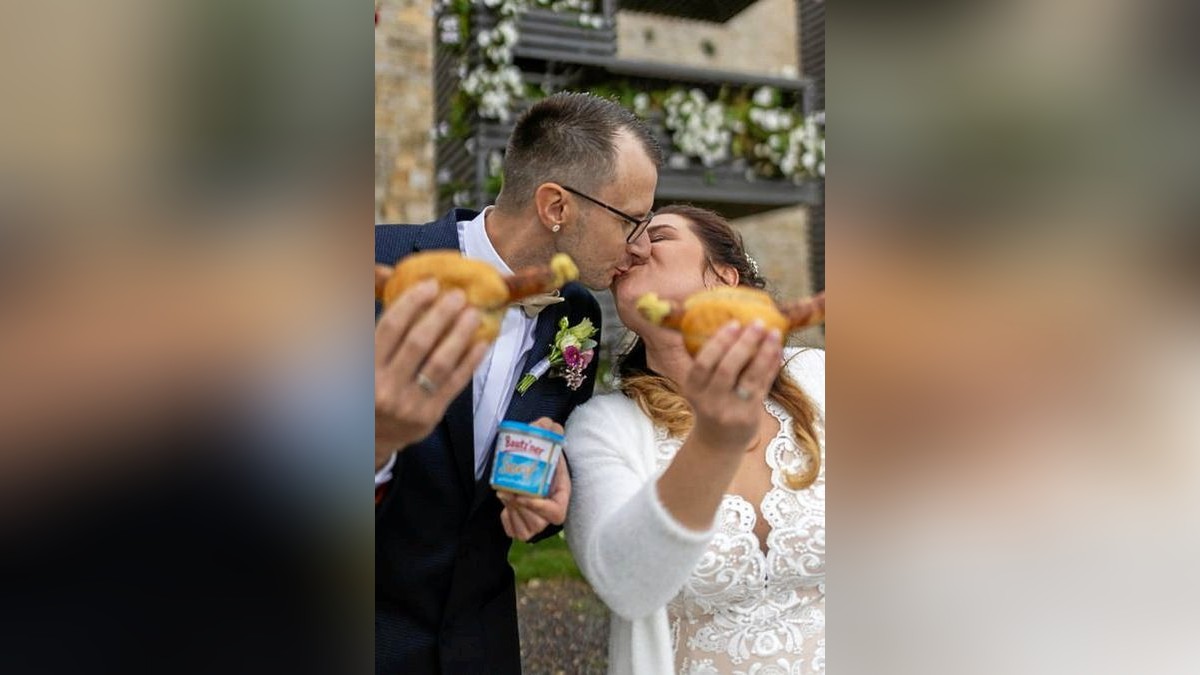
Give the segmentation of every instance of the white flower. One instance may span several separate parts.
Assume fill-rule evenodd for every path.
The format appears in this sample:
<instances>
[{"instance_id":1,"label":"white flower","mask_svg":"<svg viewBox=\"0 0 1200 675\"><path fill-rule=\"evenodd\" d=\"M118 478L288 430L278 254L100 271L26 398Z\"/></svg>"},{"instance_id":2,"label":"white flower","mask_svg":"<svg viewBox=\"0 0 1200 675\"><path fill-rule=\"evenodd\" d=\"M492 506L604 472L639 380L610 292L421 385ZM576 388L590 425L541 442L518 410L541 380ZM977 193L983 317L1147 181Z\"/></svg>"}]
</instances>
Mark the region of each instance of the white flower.
<instances>
[{"instance_id":1,"label":"white flower","mask_svg":"<svg viewBox=\"0 0 1200 675\"><path fill-rule=\"evenodd\" d=\"M825 177L825 162L821 161L818 165L817 172L820 177Z\"/></svg>"},{"instance_id":2,"label":"white flower","mask_svg":"<svg viewBox=\"0 0 1200 675\"><path fill-rule=\"evenodd\" d=\"M477 42L480 47L486 47L490 46L492 37L492 32L488 30L481 30L477 36Z\"/></svg>"},{"instance_id":3,"label":"white flower","mask_svg":"<svg viewBox=\"0 0 1200 675\"><path fill-rule=\"evenodd\" d=\"M498 151L492 151L489 155L488 159L489 175L495 176L501 174L503 169L503 159L501 153Z\"/></svg>"},{"instance_id":4,"label":"white flower","mask_svg":"<svg viewBox=\"0 0 1200 675\"><path fill-rule=\"evenodd\" d=\"M685 165L686 157L694 157L707 167L711 167L729 158L732 135L727 122L724 104L719 101L710 102L702 90L695 88L685 93L681 90L676 90L671 93L665 103L667 129L672 132L672 141L684 159L677 160L673 156L671 166L678 168Z\"/></svg>"},{"instance_id":5,"label":"white flower","mask_svg":"<svg viewBox=\"0 0 1200 675\"><path fill-rule=\"evenodd\" d=\"M458 44L460 40L460 33L459 20L457 16L452 15L443 17L439 21L439 29L441 42L444 44Z\"/></svg>"},{"instance_id":6,"label":"white flower","mask_svg":"<svg viewBox=\"0 0 1200 675\"><path fill-rule=\"evenodd\" d=\"M507 20L500 23L497 29L504 45L514 45L517 40L517 31L515 21L511 20Z\"/></svg>"},{"instance_id":7,"label":"white flower","mask_svg":"<svg viewBox=\"0 0 1200 675\"><path fill-rule=\"evenodd\" d=\"M442 168L437 172L436 178L438 185L445 185L451 182L451 174L449 168Z\"/></svg>"},{"instance_id":8,"label":"white flower","mask_svg":"<svg viewBox=\"0 0 1200 675\"><path fill-rule=\"evenodd\" d=\"M640 93L636 94L633 100L634 111L639 115L643 115L648 111L650 103L649 95L641 91Z\"/></svg>"},{"instance_id":9,"label":"white flower","mask_svg":"<svg viewBox=\"0 0 1200 675\"><path fill-rule=\"evenodd\" d=\"M480 100L481 114L487 117L499 117L503 119L502 113L506 110L508 101L504 93L500 90L492 90L486 91L481 95Z\"/></svg>"},{"instance_id":10,"label":"white flower","mask_svg":"<svg viewBox=\"0 0 1200 675\"><path fill-rule=\"evenodd\" d=\"M762 86L753 94L753 102L757 105L765 108L774 105L775 101L775 92L774 88L767 86Z\"/></svg>"},{"instance_id":11,"label":"white flower","mask_svg":"<svg viewBox=\"0 0 1200 675\"><path fill-rule=\"evenodd\" d=\"M670 168L679 169L687 168L689 164L687 156L677 153L671 155L668 160L667 163Z\"/></svg>"}]
</instances>

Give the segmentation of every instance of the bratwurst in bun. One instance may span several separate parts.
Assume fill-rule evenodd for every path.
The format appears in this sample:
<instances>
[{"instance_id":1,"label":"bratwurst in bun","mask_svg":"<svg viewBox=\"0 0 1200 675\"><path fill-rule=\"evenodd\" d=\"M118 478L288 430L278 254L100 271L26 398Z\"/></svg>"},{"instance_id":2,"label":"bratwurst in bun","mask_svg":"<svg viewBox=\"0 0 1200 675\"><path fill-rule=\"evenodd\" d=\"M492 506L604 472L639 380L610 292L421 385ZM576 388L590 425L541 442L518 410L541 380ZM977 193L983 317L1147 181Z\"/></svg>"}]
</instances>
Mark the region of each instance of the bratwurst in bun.
<instances>
[{"instance_id":1,"label":"bratwurst in bun","mask_svg":"<svg viewBox=\"0 0 1200 675\"><path fill-rule=\"evenodd\" d=\"M653 323L682 331L686 350L694 356L708 339L731 320L747 325L757 319L762 321L767 330L776 329L784 334L824 322L824 291L813 297L778 304L767 292L743 286L733 286L702 291L687 298L682 304L660 298L654 293L646 293L637 302L637 310Z\"/></svg>"},{"instance_id":2,"label":"bratwurst in bun","mask_svg":"<svg viewBox=\"0 0 1200 675\"><path fill-rule=\"evenodd\" d=\"M508 276L503 276L492 266L480 261L466 258L455 250L421 252L406 256L394 268L377 264L375 268L376 297L386 307L407 289L429 278L437 281L441 292L456 289L463 290L468 305L477 308L481 314L481 321L475 335L475 340L489 342L497 338L504 312L508 305L527 297L556 290L578 278L578 269L569 256L561 253L554 256L548 265L524 268Z\"/></svg>"}]
</instances>

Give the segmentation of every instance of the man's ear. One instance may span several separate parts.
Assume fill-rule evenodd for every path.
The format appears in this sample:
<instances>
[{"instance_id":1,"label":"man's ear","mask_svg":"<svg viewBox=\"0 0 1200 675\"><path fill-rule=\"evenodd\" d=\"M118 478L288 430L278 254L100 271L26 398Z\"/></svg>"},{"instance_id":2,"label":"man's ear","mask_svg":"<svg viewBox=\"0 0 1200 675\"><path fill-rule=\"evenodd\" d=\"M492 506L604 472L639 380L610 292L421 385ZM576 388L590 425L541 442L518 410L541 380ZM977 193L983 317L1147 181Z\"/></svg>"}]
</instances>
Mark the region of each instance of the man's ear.
<instances>
[{"instance_id":1,"label":"man's ear","mask_svg":"<svg viewBox=\"0 0 1200 675\"><path fill-rule=\"evenodd\" d=\"M534 204L539 218L544 227L556 231L555 226L561 226L570 219L572 206L566 198L566 193L558 184L546 182L541 184L535 189Z\"/></svg>"}]
</instances>

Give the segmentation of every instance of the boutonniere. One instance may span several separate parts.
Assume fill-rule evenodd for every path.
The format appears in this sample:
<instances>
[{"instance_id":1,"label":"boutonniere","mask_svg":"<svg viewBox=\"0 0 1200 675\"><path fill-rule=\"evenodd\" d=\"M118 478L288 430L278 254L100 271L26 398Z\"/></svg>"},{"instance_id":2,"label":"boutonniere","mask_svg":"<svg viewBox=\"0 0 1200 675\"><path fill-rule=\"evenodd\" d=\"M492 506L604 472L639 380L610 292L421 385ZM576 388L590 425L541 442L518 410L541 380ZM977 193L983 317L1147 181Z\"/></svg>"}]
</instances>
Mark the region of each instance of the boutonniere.
<instances>
[{"instance_id":1,"label":"boutonniere","mask_svg":"<svg viewBox=\"0 0 1200 675\"><path fill-rule=\"evenodd\" d=\"M550 353L533 367L518 383L517 392L523 394L541 377L548 372L553 376L560 376L566 379L568 387L573 391L578 389L585 379L584 371L592 361L597 342L591 338L597 331L590 319L586 318L574 326L569 326L568 318L564 317L559 322L559 329L552 344Z\"/></svg>"}]
</instances>

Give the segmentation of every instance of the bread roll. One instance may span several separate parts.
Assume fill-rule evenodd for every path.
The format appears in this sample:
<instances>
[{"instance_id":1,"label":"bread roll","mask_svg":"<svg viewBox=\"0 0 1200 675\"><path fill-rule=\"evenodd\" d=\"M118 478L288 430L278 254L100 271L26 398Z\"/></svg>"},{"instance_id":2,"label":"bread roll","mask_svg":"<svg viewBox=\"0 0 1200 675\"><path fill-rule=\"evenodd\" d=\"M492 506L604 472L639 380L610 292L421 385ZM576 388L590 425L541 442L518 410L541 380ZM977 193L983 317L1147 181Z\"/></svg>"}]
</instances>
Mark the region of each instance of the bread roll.
<instances>
[{"instance_id":1,"label":"bread roll","mask_svg":"<svg viewBox=\"0 0 1200 675\"><path fill-rule=\"evenodd\" d=\"M638 299L637 308L651 322L682 331L685 347L690 354L695 355L707 340L729 321L736 321L745 326L757 319L762 321L767 330L776 329L782 333L820 323L824 316L824 298L822 294L814 298L786 303L782 309L767 292L744 286L733 286L701 291L689 297L681 304L661 299L655 293L649 293Z\"/></svg>"},{"instance_id":2,"label":"bread roll","mask_svg":"<svg viewBox=\"0 0 1200 675\"><path fill-rule=\"evenodd\" d=\"M532 295L555 290L578 277L578 269L566 254L556 254L549 265L525 268L506 278L489 264L464 257L460 252L451 250L416 252L402 259L394 269L380 265L376 266L376 297L386 306L411 287L429 279L437 280L441 293L458 288L464 292L467 303L481 311L481 322L475 334L475 340L490 342L498 336L504 312L510 303Z\"/></svg>"}]
</instances>

